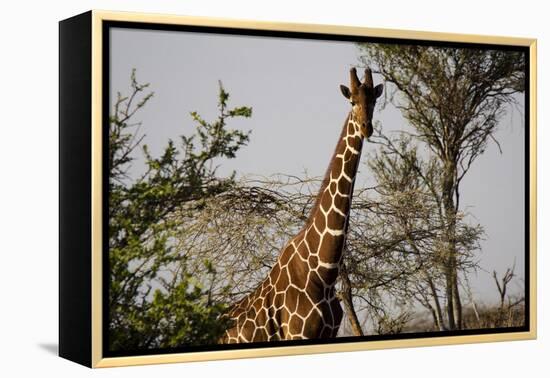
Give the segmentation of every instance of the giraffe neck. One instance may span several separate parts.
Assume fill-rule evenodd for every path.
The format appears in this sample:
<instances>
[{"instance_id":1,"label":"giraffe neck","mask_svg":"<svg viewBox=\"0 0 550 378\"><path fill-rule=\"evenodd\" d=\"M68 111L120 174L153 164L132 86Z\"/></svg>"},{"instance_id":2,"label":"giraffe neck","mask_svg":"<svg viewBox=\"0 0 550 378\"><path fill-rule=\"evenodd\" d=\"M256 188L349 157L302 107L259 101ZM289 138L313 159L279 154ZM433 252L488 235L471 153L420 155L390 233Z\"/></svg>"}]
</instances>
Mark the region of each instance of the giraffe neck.
<instances>
[{"instance_id":1,"label":"giraffe neck","mask_svg":"<svg viewBox=\"0 0 550 378\"><path fill-rule=\"evenodd\" d=\"M347 227L354 182L360 157L363 139L359 126L355 123L351 112L345 123L315 204L304 228L283 249L277 261L264 281L251 293L235 304L228 315L235 322L233 327L227 330L221 341L227 343L325 337L336 337L343 315L335 290L335 284L338 276Z\"/></svg>"},{"instance_id":2,"label":"giraffe neck","mask_svg":"<svg viewBox=\"0 0 550 378\"><path fill-rule=\"evenodd\" d=\"M316 201L306 225L304 238L307 243L309 252L319 260L319 266L328 270L338 270L340 263L347 230L348 220L353 192L353 188L361 153L363 141L363 136L360 131L360 127L354 120L353 114L351 111L347 118ZM328 281L333 281L334 272L329 272Z\"/></svg>"}]
</instances>

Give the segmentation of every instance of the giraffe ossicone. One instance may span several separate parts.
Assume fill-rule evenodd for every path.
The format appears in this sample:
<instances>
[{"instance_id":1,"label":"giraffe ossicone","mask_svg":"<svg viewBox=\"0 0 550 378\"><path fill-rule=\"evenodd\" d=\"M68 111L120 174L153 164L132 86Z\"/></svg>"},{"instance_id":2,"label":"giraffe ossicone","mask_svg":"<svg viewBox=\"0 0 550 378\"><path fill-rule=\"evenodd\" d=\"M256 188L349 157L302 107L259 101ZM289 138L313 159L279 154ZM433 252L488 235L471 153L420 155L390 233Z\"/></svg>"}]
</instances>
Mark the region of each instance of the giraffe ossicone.
<instances>
[{"instance_id":1,"label":"giraffe ossicone","mask_svg":"<svg viewBox=\"0 0 550 378\"><path fill-rule=\"evenodd\" d=\"M344 313L336 295L335 287L341 264L355 179L361 154L363 140L372 134L372 115L377 97L381 96L383 85L373 86L372 72L367 67L363 83L357 76L356 68L351 68L350 73L350 87L340 85L341 92L350 102L352 108L347 117L316 200L309 217L301 231L285 245L271 271L255 290L236 303L226 315L233 319L233 324L219 341L223 343L233 343L322 338L336 337Z\"/></svg>"}]
</instances>

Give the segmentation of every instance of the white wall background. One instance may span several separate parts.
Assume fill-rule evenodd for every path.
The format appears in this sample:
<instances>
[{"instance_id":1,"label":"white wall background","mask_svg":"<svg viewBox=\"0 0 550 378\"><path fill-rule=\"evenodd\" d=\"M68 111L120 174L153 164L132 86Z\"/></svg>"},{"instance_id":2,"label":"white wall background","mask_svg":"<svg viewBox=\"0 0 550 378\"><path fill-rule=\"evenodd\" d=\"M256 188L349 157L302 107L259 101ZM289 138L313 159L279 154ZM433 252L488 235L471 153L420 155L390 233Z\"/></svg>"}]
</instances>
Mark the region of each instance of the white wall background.
<instances>
[{"instance_id":1,"label":"white wall background","mask_svg":"<svg viewBox=\"0 0 550 378\"><path fill-rule=\"evenodd\" d=\"M550 204L545 192L549 189L549 171L545 167L550 158L550 149L543 148L549 137L548 124L549 78L547 67L550 63L549 32L545 2L536 0L510 1L484 1L468 0L452 1L398 0L386 1L346 0L330 1L266 0L262 1L234 0L81 1L53 2L19 0L3 3L0 39L1 43L0 72L0 167L1 171L0 200L0 270L0 375L5 377L34 376L76 377L93 375L103 377L125 376L144 377L298 376L303 374L324 376L419 377L443 376L447 377L492 376L502 377L547 376L550 369L547 359L550 351L547 305L549 280L546 275L549 260L545 253L549 246ZM57 331L58 162L57 105L58 21L91 8L306 23L318 23L449 32L534 37L539 38L538 79L539 207L538 268L539 340L531 341L332 354L125 368L92 371L56 357Z\"/></svg>"}]
</instances>

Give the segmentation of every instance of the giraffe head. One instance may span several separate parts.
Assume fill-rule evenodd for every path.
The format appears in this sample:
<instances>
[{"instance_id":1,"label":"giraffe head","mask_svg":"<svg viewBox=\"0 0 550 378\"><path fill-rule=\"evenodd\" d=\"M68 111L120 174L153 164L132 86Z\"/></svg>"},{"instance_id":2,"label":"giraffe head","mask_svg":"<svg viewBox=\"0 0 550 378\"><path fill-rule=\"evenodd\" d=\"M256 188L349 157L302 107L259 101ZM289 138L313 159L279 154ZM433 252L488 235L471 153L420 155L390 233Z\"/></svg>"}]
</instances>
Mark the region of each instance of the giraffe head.
<instances>
[{"instance_id":1,"label":"giraffe head","mask_svg":"<svg viewBox=\"0 0 550 378\"><path fill-rule=\"evenodd\" d=\"M372 120L376 99L382 94L383 88L382 84L375 86L373 84L372 72L368 67L365 71L365 76L363 84L360 82L355 68L351 68L350 73L350 87L342 85L340 87L342 93L350 102L352 106L352 110L351 114L354 122L358 124L364 137L369 138L373 131Z\"/></svg>"}]
</instances>

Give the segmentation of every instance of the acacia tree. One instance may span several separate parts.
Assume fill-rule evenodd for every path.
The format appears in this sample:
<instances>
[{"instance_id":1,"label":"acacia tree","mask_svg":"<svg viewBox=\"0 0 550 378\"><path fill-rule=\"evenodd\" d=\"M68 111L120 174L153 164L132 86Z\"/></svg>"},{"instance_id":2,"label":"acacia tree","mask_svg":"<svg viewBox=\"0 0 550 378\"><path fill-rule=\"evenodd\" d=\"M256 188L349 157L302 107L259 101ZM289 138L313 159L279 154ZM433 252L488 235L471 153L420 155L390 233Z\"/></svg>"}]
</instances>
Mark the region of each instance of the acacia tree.
<instances>
[{"instance_id":1,"label":"acacia tree","mask_svg":"<svg viewBox=\"0 0 550 378\"><path fill-rule=\"evenodd\" d=\"M248 107L228 108L229 95L220 83L218 97L218 118L209 123L194 111L190 114L196 126L193 134L181 136L179 145L170 139L159 157L153 157L143 140L145 136L139 132L140 123L133 120L154 94L148 91L148 84L139 84L133 71L131 77L131 90L128 97L118 93L110 119L109 136L109 229L108 233L109 247L109 346L111 350L136 350L144 348L177 347L186 344L201 344L215 342L227 325L220 317L228 305L212 297L208 283L197 278L189 268L185 256L176 247L174 234L183 221L172 214L191 203L200 208L210 198L234 187L234 174L227 177L219 177L215 160L221 158L233 158L241 147L247 144L250 133L227 128L227 122L232 119L250 117L252 109ZM215 277L216 271L210 260L203 259L201 263L208 277ZM141 152L145 165L143 173L131 169ZM179 269L173 271L175 264Z\"/></svg>"},{"instance_id":2,"label":"acacia tree","mask_svg":"<svg viewBox=\"0 0 550 378\"><path fill-rule=\"evenodd\" d=\"M390 94L388 98L401 112L414 130L409 134L416 142L424 144L429 150L439 173L436 181L426 181L426 185L433 185L434 199L445 223L439 253L442 259L441 265L445 286L446 316L449 329L460 329L462 325L462 308L459 287L459 239L457 235L457 221L460 209L460 184L476 159L483 153L491 139L501 148L494 136L499 122L506 110L506 105L515 101L515 94L525 90L525 53L511 51L413 45L360 44L361 61L383 76Z\"/></svg>"},{"instance_id":3,"label":"acacia tree","mask_svg":"<svg viewBox=\"0 0 550 378\"><path fill-rule=\"evenodd\" d=\"M354 213L353 218L360 222L353 227L359 230L366 229L367 237L357 240L367 239L366 252L351 247L346 259L353 259L349 265L355 267L351 272L355 290L359 293L358 298L363 298L363 291L372 296L373 287L379 292L377 296L392 296L395 302L401 302L405 308L415 301L425 307L433 317L434 328L440 330L447 329L442 311L440 287L444 284L445 255L444 250L447 223L445 215L440 211L439 198L436 190L441 174L436 158L422 159L418 146L414 144L411 137L402 135L394 140L377 133L377 142L382 147L371 155L367 164L374 177L376 184L369 202L369 211L361 217ZM466 214L457 211L455 240L457 256L457 271L466 272L476 268L475 252L479 249L479 241L484 229L479 224L468 224ZM377 268L365 271L361 261L373 253L376 257L372 263ZM376 273L383 274L386 278L381 282L372 279L377 277ZM366 303L372 307L372 300ZM377 307L384 307L381 303ZM388 317L383 315L382 320Z\"/></svg>"}]
</instances>

